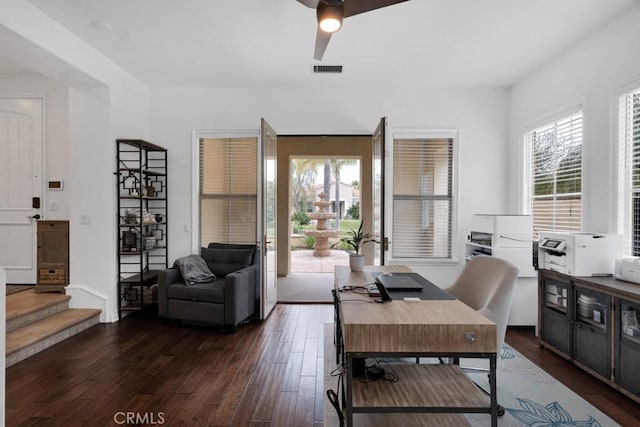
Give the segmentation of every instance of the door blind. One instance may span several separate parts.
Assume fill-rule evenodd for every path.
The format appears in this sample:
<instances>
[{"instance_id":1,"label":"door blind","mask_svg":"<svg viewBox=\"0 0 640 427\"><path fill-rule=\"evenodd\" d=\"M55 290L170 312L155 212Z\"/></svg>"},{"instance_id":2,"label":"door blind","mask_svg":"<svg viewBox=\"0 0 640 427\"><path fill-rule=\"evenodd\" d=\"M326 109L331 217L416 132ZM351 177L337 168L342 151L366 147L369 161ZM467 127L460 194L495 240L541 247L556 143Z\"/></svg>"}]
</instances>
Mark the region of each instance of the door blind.
<instances>
[{"instance_id":1,"label":"door blind","mask_svg":"<svg viewBox=\"0 0 640 427\"><path fill-rule=\"evenodd\" d=\"M394 258L450 258L452 250L453 152L453 139L423 139L393 139L393 210L392 233L392 254Z\"/></svg>"},{"instance_id":2,"label":"door blind","mask_svg":"<svg viewBox=\"0 0 640 427\"><path fill-rule=\"evenodd\" d=\"M210 242L233 243L255 243L257 224L257 138L215 138L215 139L200 139L199 154L200 177L199 182L200 214L200 243L203 247Z\"/></svg>"},{"instance_id":3,"label":"door blind","mask_svg":"<svg viewBox=\"0 0 640 427\"><path fill-rule=\"evenodd\" d=\"M618 233L623 235L624 241L624 255L631 256L640 256L640 87L625 94L619 98L619 115L618 138L619 142L618 157Z\"/></svg>"},{"instance_id":4,"label":"door blind","mask_svg":"<svg viewBox=\"0 0 640 427\"><path fill-rule=\"evenodd\" d=\"M529 172L526 195L528 192L526 211L532 215L535 238L540 231L577 231L581 230L582 210L582 110L526 133L525 138L526 165Z\"/></svg>"}]
</instances>

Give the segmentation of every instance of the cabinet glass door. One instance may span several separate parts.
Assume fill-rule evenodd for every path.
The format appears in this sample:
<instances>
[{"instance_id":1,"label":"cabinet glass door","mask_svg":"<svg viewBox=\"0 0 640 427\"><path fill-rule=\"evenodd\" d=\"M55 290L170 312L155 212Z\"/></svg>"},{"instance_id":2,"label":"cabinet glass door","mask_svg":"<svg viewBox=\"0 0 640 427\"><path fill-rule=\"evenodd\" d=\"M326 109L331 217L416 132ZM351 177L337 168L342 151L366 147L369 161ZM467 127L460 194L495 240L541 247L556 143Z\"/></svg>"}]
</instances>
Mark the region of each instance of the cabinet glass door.
<instances>
[{"instance_id":1,"label":"cabinet glass door","mask_svg":"<svg viewBox=\"0 0 640 427\"><path fill-rule=\"evenodd\" d=\"M609 318L610 306L610 296L581 287L576 284L574 288L575 295L573 301L574 316L573 347L575 360L590 368L610 380L611 365L610 337L610 322Z\"/></svg>"},{"instance_id":2,"label":"cabinet glass door","mask_svg":"<svg viewBox=\"0 0 640 427\"><path fill-rule=\"evenodd\" d=\"M568 307L569 285L554 280L546 279L544 287L544 303L546 308L549 308L566 314Z\"/></svg>"},{"instance_id":3,"label":"cabinet glass door","mask_svg":"<svg viewBox=\"0 0 640 427\"><path fill-rule=\"evenodd\" d=\"M609 309L609 296L596 292L590 291L584 288L576 287L575 290L576 293L574 302L575 306L576 321L596 327L603 330L607 329Z\"/></svg>"},{"instance_id":4,"label":"cabinet glass door","mask_svg":"<svg viewBox=\"0 0 640 427\"><path fill-rule=\"evenodd\" d=\"M621 385L636 395L640 396L640 371L638 368L638 360L640 360L640 329L639 325L640 317L640 304L634 303L623 300L618 301L616 313L615 362L616 366L615 373L615 382Z\"/></svg>"},{"instance_id":5,"label":"cabinet glass door","mask_svg":"<svg viewBox=\"0 0 640 427\"><path fill-rule=\"evenodd\" d=\"M541 287L542 312L541 315L541 337L544 342L549 344L569 358L572 353L572 342L571 337L572 328L570 312L571 286L570 282L563 282L551 277L546 277L546 273L541 273L540 279Z\"/></svg>"}]
</instances>

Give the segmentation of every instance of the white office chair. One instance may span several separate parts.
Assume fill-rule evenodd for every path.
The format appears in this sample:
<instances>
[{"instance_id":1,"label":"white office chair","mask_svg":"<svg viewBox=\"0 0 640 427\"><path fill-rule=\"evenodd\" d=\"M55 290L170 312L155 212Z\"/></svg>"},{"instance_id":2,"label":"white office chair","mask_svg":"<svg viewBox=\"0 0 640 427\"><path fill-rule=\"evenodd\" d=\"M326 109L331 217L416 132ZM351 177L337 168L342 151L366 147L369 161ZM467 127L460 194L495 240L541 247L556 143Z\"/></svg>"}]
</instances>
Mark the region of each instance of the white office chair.
<instances>
[{"instance_id":1,"label":"white office chair","mask_svg":"<svg viewBox=\"0 0 640 427\"><path fill-rule=\"evenodd\" d=\"M508 320L514 293L515 283L518 273L518 268L508 261L495 257L478 255L474 257L466 266L453 285L445 290L495 323L497 328L497 353L499 358L502 351L502 347L505 337Z\"/></svg>"},{"instance_id":2,"label":"white office chair","mask_svg":"<svg viewBox=\"0 0 640 427\"><path fill-rule=\"evenodd\" d=\"M445 290L495 323L497 336L497 360L500 359L513 297L516 279L519 271L512 263L496 257L479 255L474 257L465 267L463 271L451 287L445 289ZM488 371L487 368L461 366L464 370L479 371ZM505 412L503 405L498 405L498 415L503 416Z\"/></svg>"}]
</instances>

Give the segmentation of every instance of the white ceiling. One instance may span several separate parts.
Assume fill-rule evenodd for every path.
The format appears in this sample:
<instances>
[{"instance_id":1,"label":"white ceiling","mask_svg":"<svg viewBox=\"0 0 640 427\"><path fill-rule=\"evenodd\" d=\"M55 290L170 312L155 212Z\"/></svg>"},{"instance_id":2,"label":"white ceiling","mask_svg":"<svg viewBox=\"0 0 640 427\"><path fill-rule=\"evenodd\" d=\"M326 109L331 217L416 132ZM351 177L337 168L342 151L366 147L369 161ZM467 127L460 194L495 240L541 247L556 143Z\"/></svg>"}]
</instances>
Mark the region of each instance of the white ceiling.
<instances>
[{"instance_id":1,"label":"white ceiling","mask_svg":"<svg viewBox=\"0 0 640 427\"><path fill-rule=\"evenodd\" d=\"M624 12L637 5L638 0L414 0L345 19L342 30L333 36L321 63L327 65L344 64L343 75L312 75L313 55L316 27L315 11L293 0L29 0L37 7L125 69L151 86L272 87L320 86L329 83L340 86L366 86L397 83L433 87L490 87L511 85ZM10 64L11 58L0 58L0 73L24 69L19 62ZM91 21L107 21L111 30L95 28Z\"/></svg>"}]
</instances>

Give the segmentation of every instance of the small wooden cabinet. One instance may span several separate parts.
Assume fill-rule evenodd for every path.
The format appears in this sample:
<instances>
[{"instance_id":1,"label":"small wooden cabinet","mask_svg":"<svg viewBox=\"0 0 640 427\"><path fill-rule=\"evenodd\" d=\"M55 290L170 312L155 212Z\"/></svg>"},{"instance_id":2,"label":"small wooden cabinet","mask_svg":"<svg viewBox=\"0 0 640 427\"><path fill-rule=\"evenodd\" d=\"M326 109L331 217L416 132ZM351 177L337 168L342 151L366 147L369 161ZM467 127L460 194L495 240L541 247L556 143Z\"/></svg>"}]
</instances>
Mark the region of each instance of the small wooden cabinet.
<instances>
[{"instance_id":1,"label":"small wooden cabinet","mask_svg":"<svg viewBox=\"0 0 640 427\"><path fill-rule=\"evenodd\" d=\"M64 287L69 284L69 222L65 220L42 220L37 222L37 284L35 288L35 292L65 292Z\"/></svg>"}]
</instances>

